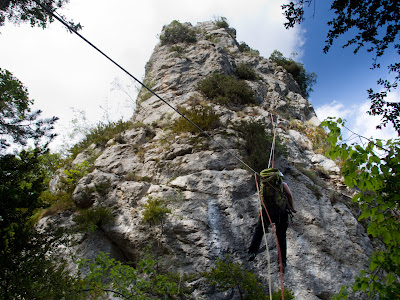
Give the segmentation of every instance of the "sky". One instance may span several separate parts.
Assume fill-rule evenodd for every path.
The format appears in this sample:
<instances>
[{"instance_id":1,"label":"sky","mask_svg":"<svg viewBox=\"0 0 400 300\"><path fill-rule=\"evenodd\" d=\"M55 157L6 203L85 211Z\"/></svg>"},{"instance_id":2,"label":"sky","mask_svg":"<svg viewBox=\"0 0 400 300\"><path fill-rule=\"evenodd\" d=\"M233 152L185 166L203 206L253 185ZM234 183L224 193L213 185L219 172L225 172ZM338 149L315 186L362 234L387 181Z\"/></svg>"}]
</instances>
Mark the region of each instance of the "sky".
<instances>
[{"instance_id":1,"label":"sky","mask_svg":"<svg viewBox=\"0 0 400 300\"><path fill-rule=\"evenodd\" d=\"M283 25L285 20L280 7L286 0L251 0L244 1L211 0L173 0L166 1L158 0L134 1L128 0L111 1L101 0L73 0L59 13L82 24L81 34L140 80L144 75L144 68L156 44L163 25L168 24L173 20L192 23L213 20L221 16L226 17L231 27L236 29L238 42L244 41L252 48L260 51L261 56L268 58L275 48L288 57L295 53L294 59L303 63L306 70L317 74L318 78L309 99L315 109L320 120L330 116L346 118L349 127L367 137L391 138L397 136L392 128L377 132L373 129L379 122L379 118L373 118L364 113L369 109L366 89L376 86L376 79L387 76L385 70L371 71L372 59L368 53L353 54L351 49L342 50L340 40L327 55L322 52L328 27L326 23L330 13L326 3L331 1L315 1L316 6L306 10L306 21L301 25L287 31ZM132 82L129 77L75 35L70 33L56 21L44 29L32 28L27 24L16 25L9 23L0 28L0 68L8 69L27 87L31 98L35 100L34 108L43 110L43 116L59 116L56 130L60 135L53 144L53 150L65 147L74 142L68 136L73 118L80 120L75 127L84 128L86 123L93 124L100 121L127 119L133 114L134 104L132 100L137 96L137 85ZM397 102L400 98L398 94L391 94L391 98Z\"/></svg>"}]
</instances>

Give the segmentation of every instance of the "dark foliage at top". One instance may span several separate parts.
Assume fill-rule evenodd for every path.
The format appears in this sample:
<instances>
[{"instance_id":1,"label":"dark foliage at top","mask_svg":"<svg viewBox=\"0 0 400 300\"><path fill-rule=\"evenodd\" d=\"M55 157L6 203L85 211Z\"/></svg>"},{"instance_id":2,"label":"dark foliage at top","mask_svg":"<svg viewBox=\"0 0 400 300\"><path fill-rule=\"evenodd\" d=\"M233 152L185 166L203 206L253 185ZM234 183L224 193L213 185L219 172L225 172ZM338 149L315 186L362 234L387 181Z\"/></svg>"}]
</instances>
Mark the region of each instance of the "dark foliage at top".
<instances>
[{"instance_id":1,"label":"dark foliage at top","mask_svg":"<svg viewBox=\"0 0 400 300\"><path fill-rule=\"evenodd\" d=\"M38 26L46 29L47 24L53 22L54 18L47 13L45 9L32 0L0 0L0 26L3 26L7 19L17 24L24 22L29 22L31 26ZM40 1L45 8L52 12L64 7L70 0L48 0L46 1ZM72 21L66 21L70 26L76 30L78 30L82 28L80 24L76 24ZM60 17L65 20L64 16Z\"/></svg>"},{"instance_id":2,"label":"dark foliage at top","mask_svg":"<svg viewBox=\"0 0 400 300\"><path fill-rule=\"evenodd\" d=\"M199 82L198 87L199 91L208 99L224 105L240 105L251 104L255 103L255 97L254 92L251 88L245 81L236 79L235 77L226 75L218 74L212 74L212 75L204 79Z\"/></svg>"},{"instance_id":3,"label":"dark foliage at top","mask_svg":"<svg viewBox=\"0 0 400 300\"><path fill-rule=\"evenodd\" d=\"M170 44L183 43L181 42L191 43L195 43L196 41L196 35L195 31L191 29L187 26L183 24L176 20L174 20L168 25L164 26L163 30L163 34L160 35L161 44L163 45Z\"/></svg>"}]
</instances>

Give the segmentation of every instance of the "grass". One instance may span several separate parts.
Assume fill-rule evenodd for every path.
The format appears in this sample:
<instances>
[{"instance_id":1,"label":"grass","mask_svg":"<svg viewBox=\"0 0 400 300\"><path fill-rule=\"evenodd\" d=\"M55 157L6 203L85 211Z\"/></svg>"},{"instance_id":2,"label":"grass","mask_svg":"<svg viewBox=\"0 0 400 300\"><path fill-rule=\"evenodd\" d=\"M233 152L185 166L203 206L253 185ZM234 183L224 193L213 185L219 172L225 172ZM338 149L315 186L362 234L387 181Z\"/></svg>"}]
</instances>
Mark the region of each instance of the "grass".
<instances>
[{"instance_id":1,"label":"grass","mask_svg":"<svg viewBox=\"0 0 400 300\"><path fill-rule=\"evenodd\" d=\"M199 104L195 106L188 110L184 108L180 110L184 115L196 124L205 131L216 129L220 126L219 116L213 111L211 107ZM182 117L180 117L172 123L171 129L174 133L178 133L187 132L195 133L202 132L198 128Z\"/></svg>"},{"instance_id":2,"label":"grass","mask_svg":"<svg viewBox=\"0 0 400 300\"><path fill-rule=\"evenodd\" d=\"M102 122L98 122L97 125L90 129L88 134L84 138L84 139L73 146L69 151L73 160L79 153L80 153L87 149L90 145L94 144L97 146L105 146L108 141L113 138L118 134L132 127L132 121L126 121L120 120L116 121L107 123Z\"/></svg>"}]
</instances>

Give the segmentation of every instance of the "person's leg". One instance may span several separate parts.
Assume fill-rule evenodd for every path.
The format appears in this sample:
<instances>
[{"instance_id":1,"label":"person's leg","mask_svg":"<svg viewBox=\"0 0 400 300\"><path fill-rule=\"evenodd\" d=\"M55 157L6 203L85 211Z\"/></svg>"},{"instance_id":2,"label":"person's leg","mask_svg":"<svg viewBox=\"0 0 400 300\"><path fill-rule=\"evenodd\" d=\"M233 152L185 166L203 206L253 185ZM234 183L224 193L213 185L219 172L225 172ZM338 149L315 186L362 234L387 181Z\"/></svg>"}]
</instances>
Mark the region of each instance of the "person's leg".
<instances>
[{"instance_id":1,"label":"person's leg","mask_svg":"<svg viewBox=\"0 0 400 300\"><path fill-rule=\"evenodd\" d=\"M248 251L249 255L249 260L253 260L255 257L259 248L264 233L261 218L259 218L259 219L256 226L255 231L253 235L252 241L251 243ZM265 215L264 218L265 231L267 234L269 223L268 218L267 218L265 213L262 215Z\"/></svg>"},{"instance_id":2,"label":"person's leg","mask_svg":"<svg viewBox=\"0 0 400 300\"><path fill-rule=\"evenodd\" d=\"M276 229L278 241L282 259L283 266L284 270L286 266L287 254L287 250L286 233L288 226L288 214L283 214L285 215L281 215L278 222L276 222Z\"/></svg>"}]
</instances>

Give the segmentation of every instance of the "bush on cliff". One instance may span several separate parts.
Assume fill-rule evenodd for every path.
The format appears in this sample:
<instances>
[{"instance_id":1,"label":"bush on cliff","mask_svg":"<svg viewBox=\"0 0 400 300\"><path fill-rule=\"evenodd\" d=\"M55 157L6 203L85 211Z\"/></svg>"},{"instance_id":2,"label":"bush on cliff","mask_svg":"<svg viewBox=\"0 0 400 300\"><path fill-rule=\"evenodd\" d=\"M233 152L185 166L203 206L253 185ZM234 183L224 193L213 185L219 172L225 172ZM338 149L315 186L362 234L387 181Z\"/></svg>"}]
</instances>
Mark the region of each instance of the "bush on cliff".
<instances>
[{"instance_id":1,"label":"bush on cliff","mask_svg":"<svg viewBox=\"0 0 400 300\"><path fill-rule=\"evenodd\" d=\"M254 92L250 86L243 80L240 80L232 76L225 75L221 74L212 74L212 75L202 80L198 84L198 88L204 97L208 99L216 102L220 104L227 105L231 104L236 105L255 104L255 97Z\"/></svg>"},{"instance_id":2,"label":"bush on cliff","mask_svg":"<svg viewBox=\"0 0 400 300\"><path fill-rule=\"evenodd\" d=\"M190 43L194 43L196 42L196 38L195 31L191 29L187 26L183 24L176 20L174 20L170 24L163 27L163 34L160 35L161 44L163 45L170 44L174 44L182 42Z\"/></svg>"}]
</instances>

